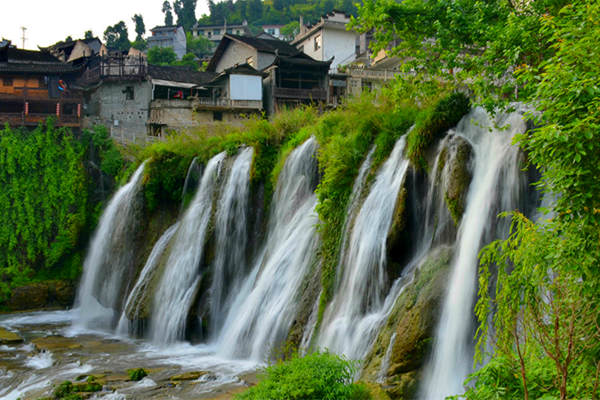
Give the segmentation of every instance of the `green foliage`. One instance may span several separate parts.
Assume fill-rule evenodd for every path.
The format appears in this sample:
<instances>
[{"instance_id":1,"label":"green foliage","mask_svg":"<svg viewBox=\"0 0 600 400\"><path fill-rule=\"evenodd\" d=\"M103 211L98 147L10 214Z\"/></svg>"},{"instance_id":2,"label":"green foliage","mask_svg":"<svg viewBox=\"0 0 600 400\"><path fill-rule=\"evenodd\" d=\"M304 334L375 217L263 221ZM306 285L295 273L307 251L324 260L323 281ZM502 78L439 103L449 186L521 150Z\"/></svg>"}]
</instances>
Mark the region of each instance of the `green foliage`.
<instances>
[{"instance_id":1,"label":"green foliage","mask_svg":"<svg viewBox=\"0 0 600 400\"><path fill-rule=\"evenodd\" d=\"M186 32L187 51L194 54L197 58L211 53L213 46L212 42L208 39L202 36L194 37L191 32Z\"/></svg>"},{"instance_id":2,"label":"green foliage","mask_svg":"<svg viewBox=\"0 0 600 400\"><path fill-rule=\"evenodd\" d=\"M135 14L132 18L133 23L134 21L135 27L136 37L135 41L138 42L143 41L143 34L144 36L146 30L142 15L140 14Z\"/></svg>"},{"instance_id":3,"label":"green foliage","mask_svg":"<svg viewBox=\"0 0 600 400\"><path fill-rule=\"evenodd\" d=\"M53 393L53 399L58 400L83 400L82 396L76 393L75 392L75 388L71 381L65 381L57 387Z\"/></svg>"},{"instance_id":4,"label":"green foliage","mask_svg":"<svg viewBox=\"0 0 600 400\"><path fill-rule=\"evenodd\" d=\"M105 128L96 127L89 131L84 129L79 140L67 129L55 127L51 119L45 124L31 131L6 127L0 130L0 179L3 189L0 200L0 301L4 300L12 287L38 280L53 279L77 279L81 269L86 236L90 234L99 214L98 203L104 199L92 195L98 183L92 181L89 169L94 165L107 176L113 178L119 174L124 164L121 154L109 137Z\"/></svg>"},{"instance_id":5,"label":"green foliage","mask_svg":"<svg viewBox=\"0 0 600 400\"><path fill-rule=\"evenodd\" d=\"M255 151L251 172L251 185L255 187L263 183L265 203L268 207L275 182L271 179L273 170L281 157L280 150L282 145L304 126L308 125L316 120L316 110L306 107L278 114L271 122L257 118L248 120L244 127L218 126L211 132L200 130L194 133L175 135L171 136L164 141L154 143L142 150L138 155L138 161L149 159L145 172L144 187L147 203L151 210L161 204L180 204L184 180L189 164L194 157L198 157L198 162L205 164L213 156L225 150L231 155L235 154L240 146L253 146Z\"/></svg>"},{"instance_id":6,"label":"green foliage","mask_svg":"<svg viewBox=\"0 0 600 400\"><path fill-rule=\"evenodd\" d=\"M228 24L240 24L246 19L249 23L250 28L256 27L258 31L262 31L261 26L265 24L280 24L284 25L294 23L298 26L298 20L302 15L305 24L316 23L322 15L326 14L335 9L352 14L356 14L356 8L351 0L318 0L314 1L302 0L276 0L272 1L250 0L238 0L234 2L217 2L208 0L209 15L203 15L198 22L202 25L223 24L226 18Z\"/></svg>"},{"instance_id":7,"label":"green foliage","mask_svg":"<svg viewBox=\"0 0 600 400\"><path fill-rule=\"evenodd\" d=\"M408 157L415 166L423 168L427 167L425 156L425 152L435 141L440 139L445 133L449 129L455 126L465 114L469 113L470 107L470 102L467 96L460 92L455 91L443 97L439 100L431 107L421 112L414 127L408 135L406 152Z\"/></svg>"},{"instance_id":8,"label":"green foliage","mask_svg":"<svg viewBox=\"0 0 600 400\"><path fill-rule=\"evenodd\" d=\"M177 25L183 27L185 31L190 31L192 27L196 24L196 19L195 12L197 0L175 0L173 3L173 7L174 11L177 16Z\"/></svg>"},{"instance_id":9,"label":"green foliage","mask_svg":"<svg viewBox=\"0 0 600 400\"><path fill-rule=\"evenodd\" d=\"M25 130L6 127L0 131L0 182L3 188L0 198L0 251L1 298L6 296L11 285L26 282L38 271L49 270L54 266L67 254L75 249L81 232L86 222L86 175L82 166L84 150L68 130L55 128L50 120L46 125L38 127L30 132Z\"/></svg>"},{"instance_id":10,"label":"green foliage","mask_svg":"<svg viewBox=\"0 0 600 400\"><path fill-rule=\"evenodd\" d=\"M356 370L356 363L347 360L338 356L328 353L313 353L301 358L297 356L286 362L280 362L265 369L263 380L258 385L235 397L240 400L247 399L254 399L319 400L367 400L371 398L365 385L352 383Z\"/></svg>"},{"instance_id":11,"label":"green foliage","mask_svg":"<svg viewBox=\"0 0 600 400\"><path fill-rule=\"evenodd\" d=\"M152 65L171 65L177 61L177 56L174 51L172 47L161 47L157 46L149 49L147 55L148 63Z\"/></svg>"},{"instance_id":12,"label":"green foliage","mask_svg":"<svg viewBox=\"0 0 600 400\"><path fill-rule=\"evenodd\" d=\"M104 33L104 40L106 44L107 48L112 49L123 51L127 51L130 47L130 43L128 37L128 32L127 27L123 21L121 21L116 24L112 26L107 27Z\"/></svg>"},{"instance_id":13,"label":"green foliage","mask_svg":"<svg viewBox=\"0 0 600 400\"><path fill-rule=\"evenodd\" d=\"M135 369L131 369L127 370L127 373L131 381L139 381L141 380L148 375L147 371L145 369L141 368L137 368Z\"/></svg>"},{"instance_id":14,"label":"green foliage","mask_svg":"<svg viewBox=\"0 0 600 400\"><path fill-rule=\"evenodd\" d=\"M165 17L164 22L165 26L172 26L173 24L173 20L172 7L169 1L170 0L165 0L162 5L162 11L165 15Z\"/></svg>"}]
</instances>

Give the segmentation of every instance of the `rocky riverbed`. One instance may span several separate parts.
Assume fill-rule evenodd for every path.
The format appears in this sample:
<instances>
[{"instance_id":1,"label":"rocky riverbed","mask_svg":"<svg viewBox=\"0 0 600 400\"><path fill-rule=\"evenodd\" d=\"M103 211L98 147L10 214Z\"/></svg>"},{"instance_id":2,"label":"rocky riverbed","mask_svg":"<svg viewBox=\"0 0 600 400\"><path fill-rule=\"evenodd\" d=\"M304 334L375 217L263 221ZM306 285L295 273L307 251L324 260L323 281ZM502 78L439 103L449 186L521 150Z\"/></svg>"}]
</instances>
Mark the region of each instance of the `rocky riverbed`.
<instances>
[{"instance_id":1,"label":"rocky riverbed","mask_svg":"<svg viewBox=\"0 0 600 400\"><path fill-rule=\"evenodd\" d=\"M0 398L11 400L40 399L51 395L62 382L69 381L76 385L91 380L101 385L101 391L82 393L82 398L127 399L229 399L256 381L256 373L261 364L246 361L226 360L217 358L209 346L196 346L185 343L160 348L139 340L135 340L101 332L77 329L72 326L74 311L54 311L0 315ZM139 381L131 381L127 370L142 368L149 374Z\"/></svg>"}]
</instances>

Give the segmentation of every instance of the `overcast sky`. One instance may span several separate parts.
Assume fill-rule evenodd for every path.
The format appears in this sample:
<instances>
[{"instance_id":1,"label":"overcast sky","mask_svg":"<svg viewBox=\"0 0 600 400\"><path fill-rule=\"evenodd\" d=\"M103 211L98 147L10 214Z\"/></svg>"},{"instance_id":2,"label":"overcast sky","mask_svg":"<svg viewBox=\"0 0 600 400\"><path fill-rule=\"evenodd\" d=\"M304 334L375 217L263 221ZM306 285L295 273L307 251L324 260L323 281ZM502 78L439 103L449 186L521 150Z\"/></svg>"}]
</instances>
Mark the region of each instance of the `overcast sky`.
<instances>
[{"instance_id":1,"label":"overcast sky","mask_svg":"<svg viewBox=\"0 0 600 400\"><path fill-rule=\"evenodd\" d=\"M131 19L135 13L142 14L147 32L153 27L164 23L164 16L161 11L163 0L0 0L0 38L7 38L20 48L22 47L22 26L27 27L25 48L36 49L38 45L44 47L64 39L70 35L75 39L82 38L86 30L90 30L101 39L107 26L115 24L122 20L127 24L130 41L135 39L134 25ZM207 0L197 0L196 17L208 12Z\"/></svg>"}]
</instances>

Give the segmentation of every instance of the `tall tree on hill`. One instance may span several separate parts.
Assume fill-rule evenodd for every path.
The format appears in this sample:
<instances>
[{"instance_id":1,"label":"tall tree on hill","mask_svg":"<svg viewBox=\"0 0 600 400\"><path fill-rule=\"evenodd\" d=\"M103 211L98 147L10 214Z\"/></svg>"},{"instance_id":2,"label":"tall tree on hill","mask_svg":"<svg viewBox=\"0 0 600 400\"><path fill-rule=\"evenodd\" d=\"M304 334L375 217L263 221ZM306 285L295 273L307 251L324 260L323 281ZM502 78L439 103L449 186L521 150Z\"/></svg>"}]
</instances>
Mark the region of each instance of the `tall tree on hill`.
<instances>
[{"instance_id":1,"label":"tall tree on hill","mask_svg":"<svg viewBox=\"0 0 600 400\"><path fill-rule=\"evenodd\" d=\"M134 21L135 27L136 37L136 41L140 41L143 40L143 34L144 36L146 30L142 15L140 14L135 14L132 18L133 23Z\"/></svg>"},{"instance_id":2,"label":"tall tree on hill","mask_svg":"<svg viewBox=\"0 0 600 400\"><path fill-rule=\"evenodd\" d=\"M251 22L254 22L262 17L263 7L262 1L260 0L248 0L247 4L246 13L248 17Z\"/></svg>"},{"instance_id":3,"label":"tall tree on hill","mask_svg":"<svg viewBox=\"0 0 600 400\"><path fill-rule=\"evenodd\" d=\"M121 21L116 24L112 26L107 27L104 33L104 40L108 48L115 49L123 51L127 51L130 47L130 43L128 37L128 31L125 22Z\"/></svg>"},{"instance_id":4,"label":"tall tree on hill","mask_svg":"<svg viewBox=\"0 0 600 400\"><path fill-rule=\"evenodd\" d=\"M172 8L170 3L168 0L164 0L162 7L162 11L165 15L165 19L164 21L166 26L170 26L173 25L173 19Z\"/></svg>"},{"instance_id":5,"label":"tall tree on hill","mask_svg":"<svg viewBox=\"0 0 600 400\"><path fill-rule=\"evenodd\" d=\"M177 25L182 26L185 31L190 31L196 22L195 10L196 8L197 0L175 0L174 5L174 10L177 17Z\"/></svg>"}]
</instances>

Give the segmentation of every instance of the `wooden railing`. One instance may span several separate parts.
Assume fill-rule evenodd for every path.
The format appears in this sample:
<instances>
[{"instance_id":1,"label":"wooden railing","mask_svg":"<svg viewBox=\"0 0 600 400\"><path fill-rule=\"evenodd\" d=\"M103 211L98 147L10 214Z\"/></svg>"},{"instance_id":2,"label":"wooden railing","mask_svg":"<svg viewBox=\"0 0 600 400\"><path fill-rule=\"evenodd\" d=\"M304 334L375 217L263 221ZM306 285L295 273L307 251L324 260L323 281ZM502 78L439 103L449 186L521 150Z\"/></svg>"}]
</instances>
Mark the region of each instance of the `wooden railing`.
<instances>
[{"instance_id":1,"label":"wooden railing","mask_svg":"<svg viewBox=\"0 0 600 400\"><path fill-rule=\"evenodd\" d=\"M296 99L303 100L307 99L319 101L323 101L327 99L327 90L318 88L312 89L307 89L285 88L278 87L274 89L274 93L275 97L282 98Z\"/></svg>"},{"instance_id":2,"label":"wooden railing","mask_svg":"<svg viewBox=\"0 0 600 400\"><path fill-rule=\"evenodd\" d=\"M20 126L34 126L45 122L50 117L54 117L58 126L79 127L81 123L80 118L75 115L61 115L57 117L55 114L33 113L26 115L23 113L8 113L0 112L0 126L7 122L9 125Z\"/></svg>"}]
</instances>

